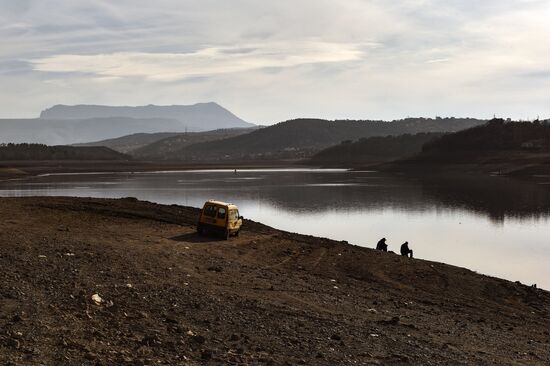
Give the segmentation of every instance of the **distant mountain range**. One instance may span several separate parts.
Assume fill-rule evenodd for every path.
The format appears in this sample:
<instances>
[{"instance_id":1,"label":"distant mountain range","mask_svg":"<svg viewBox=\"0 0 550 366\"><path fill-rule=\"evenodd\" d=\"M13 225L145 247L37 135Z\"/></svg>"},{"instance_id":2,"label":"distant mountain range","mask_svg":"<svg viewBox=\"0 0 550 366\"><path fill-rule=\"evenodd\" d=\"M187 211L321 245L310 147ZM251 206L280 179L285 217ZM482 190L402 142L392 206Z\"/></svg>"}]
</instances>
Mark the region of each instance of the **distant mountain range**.
<instances>
[{"instance_id":1,"label":"distant mountain range","mask_svg":"<svg viewBox=\"0 0 550 366\"><path fill-rule=\"evenodd\" d=\"M28 143L41 143L51 145L66 145L74 143L106 139L139 132L149 133L163 131L183 132L185 129L178 120L154 119L137 119L122 117L112 117L108 118L77 119L69 120L26 119L8 120L0 120L0 142Z\"/></svg>"},{"instance_id":2,"label":"distant mountain range","mask_svg":"<svg viewBox=\"0 0 550 366\"><path fill-rule=\"evenodd\" d=\"M137 119L157 119L176 120L180 122L180 128L183 133L186 128L190 131L204 131L217 129L241 127L242 128L255 126L239 118L229 111L216 103L211 102L209 103L199 103L192 105L183 105L161 106L152 105L131 107L125 106L78 105L73 106L57 105L42 111L40 115L40 119L61 120L121 117ZM165 129L165 132L170 130Z\"/></svg>"},{"instance_id":3,"label":"distant mountain range","mask_svg":"<svg viewBox=\"0 0 550 366\"><path fill-rule=\"evenodd\" d=\"M138 159L207 162L250 160L307 159L322 150L347 140L356 141L363 138L434 132L454 132L483 124L484 120L464 118L410 118L392 121L346 120L295 119L262 128L243 121L215 103L202 103L191 106L170 106L116 107L83 105L73 106L58 105L43 111L39 119L0 120L0 142L35 142L53 145L69 144L85 146L105 146L120 152L129 154Z\"/></svg>"},{"instance_id":4,"label":"distant mountain range","mask_svg":"<svg viewBox=\"0 0 550 366\"><path fill-rule=\"evenodd\" d=\"M440 119L411 118L392 122L376 121L358 121L346 120L332 121L316 119L300 119L288 121L253 131L249 133L221 140L194 144L178 149L174 148L162 155L164 159L171 160L202 161L286 159L296 159L307 158L323 149L340 143L345 140L350 140L354 141L365 137L411 134L422 132L453 132L482 124L487 121L473 119L460 119L456 118Z\"/></svg>"},{"instance_id":5,"label":"distant mountain range","mask_svg":"<svg viewBox=\"0 0 550 366\"><path fill-rule=\"evenodd\" d=\"M249 128L255 125L244 121L216 103L200 103L195 105L183 106L156 106L152 105L137 107L121 107L82 105L73 106L57 105L42 112L39 119L0 119L0 142L29 142L51 144L72 144L113 138L136 133L178 132L195 131L206 131L224 128Z\"/></svg>"}]
</instances>

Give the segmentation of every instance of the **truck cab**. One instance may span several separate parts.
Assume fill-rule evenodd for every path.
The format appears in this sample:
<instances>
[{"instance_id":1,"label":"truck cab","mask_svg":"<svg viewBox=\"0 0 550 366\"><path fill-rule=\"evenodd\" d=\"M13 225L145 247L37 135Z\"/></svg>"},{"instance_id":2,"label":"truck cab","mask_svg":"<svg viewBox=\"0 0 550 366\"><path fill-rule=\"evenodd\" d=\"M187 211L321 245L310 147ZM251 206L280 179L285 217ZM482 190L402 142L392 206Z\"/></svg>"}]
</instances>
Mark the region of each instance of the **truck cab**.
<instances>
[{"instance_id":1,"label":"truck cab","mask_svg":"<svg viewBox=\"0 0 550 366\"><path fill-rule=\"evenodd\" d=\"M200 234L210 232L222 235L227 240L232 235L238 236L242 224L243 218L239 213L238 207L233 204L215 200L208 200L204 205L200 213L196 231Z\"/></svg>"}]
</instances>

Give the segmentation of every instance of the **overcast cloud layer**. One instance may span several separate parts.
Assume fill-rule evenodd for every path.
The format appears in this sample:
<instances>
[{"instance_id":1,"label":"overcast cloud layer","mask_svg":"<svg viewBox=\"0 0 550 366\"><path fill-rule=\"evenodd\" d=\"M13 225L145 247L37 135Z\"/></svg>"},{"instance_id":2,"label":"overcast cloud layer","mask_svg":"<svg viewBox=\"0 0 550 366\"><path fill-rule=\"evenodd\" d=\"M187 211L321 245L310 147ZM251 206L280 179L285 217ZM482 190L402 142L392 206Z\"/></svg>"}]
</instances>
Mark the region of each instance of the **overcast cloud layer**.
<instances>
[{"instance_id":1,"label":"overcast cloud layer","mask_svg":"<svg viewBox=\"0 0 550 366\"><path fill-rule=\"evenodd\" d=\"M148 0L87 1L71 0L0 0L0 117L34 117L43 109L55 104L106 104L110 105L185 104L216 101L247 121L267 124L296 117L391 119L409 116L467 116L489 118L494 115L525 119L550 116L550 1L534 0L411 0L405 1L383 0L281 0L275 1L239 0L226 1Z\"/></svg>"}]
</instances>

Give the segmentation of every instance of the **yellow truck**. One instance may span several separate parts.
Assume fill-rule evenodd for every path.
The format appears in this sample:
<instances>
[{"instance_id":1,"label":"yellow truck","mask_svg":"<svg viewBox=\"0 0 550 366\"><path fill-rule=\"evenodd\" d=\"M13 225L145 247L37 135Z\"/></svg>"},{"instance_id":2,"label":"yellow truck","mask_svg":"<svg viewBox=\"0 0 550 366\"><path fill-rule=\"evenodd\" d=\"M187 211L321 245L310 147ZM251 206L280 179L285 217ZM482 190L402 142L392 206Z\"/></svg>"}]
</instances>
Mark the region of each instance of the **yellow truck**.
<instances>
[{"instance_id":1,"label":"yellow truck","mask_svg":"<svg viewBox=\"0 0 550 366\"><path fill-rule=\"evenodd\" d=\"M204 205L200 213L196 231L201 235L206 232L212 232L220 234L227 240L232 235L238 236L240 229L242 225L243 217L239 215L238 207L234 204L213 200L208 200Z\"/></svg>"}]
</instances>

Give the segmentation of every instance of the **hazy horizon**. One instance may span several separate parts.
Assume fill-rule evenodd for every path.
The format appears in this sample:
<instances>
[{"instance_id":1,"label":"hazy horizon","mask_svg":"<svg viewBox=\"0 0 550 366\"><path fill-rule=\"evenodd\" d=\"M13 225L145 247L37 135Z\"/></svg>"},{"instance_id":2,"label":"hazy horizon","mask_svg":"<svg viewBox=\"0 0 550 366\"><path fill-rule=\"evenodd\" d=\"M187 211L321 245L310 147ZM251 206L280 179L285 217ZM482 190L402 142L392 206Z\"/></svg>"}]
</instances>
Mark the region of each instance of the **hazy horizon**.
<instances>
[{"instance_id":1,"label":"hazy horizon","mask_svg":"<svg viewBox=\"0 0 550 366\"><path fill-rule=\"evenodd\" d=\"M385 121L389 122L410 119L435 119L440 118L444 119L448 118L463 119L470 119L489 120L493 118L499 118L506 119L510 117L495 115L484 118L473 117L464 115L440 116L410 116L408 115L403 117L391 119L356 118L355 119L347 118L325 118L313 116L298 116L284 120L278 121L268 124L263 124L254 122L246 121L261 126L269 126L278 123L298 119L319 119L339 121L351 120L364 121ZM126 108L153 107L186 107L201 104L217 104L224 108L224 106L214 101L208 101L189 104L168 104L164 105L158 104L136 105L93 104L83 103L71 105L60 103L46 107L33 116L21 117L5 117L0 115L0 120L37 119L41 118L48 119L40 116L41 113L55 107L63 106L64 107L103 107ZM542 121L547 118L543 116L538 116ZM95 118L110 118L108 117L92 117ZM122 117L120 116L114 115L110 117ZM229 108L228 112L232 112ZM84 118L85 119L89 119L89 117Z\"/></svg>"},{"instance_id":2,"label":"hazy horizon","mask_svg":"<svg viewBox=\"0 0 550 366\"><path fill-rule=\"evenodd\" d=\"M186 105L214 101L246 121L266 125L294 118L355 119L389 120L416 117L469 117L486 119L496 117L528 120L550 117L550 106L546 98L550 89L550 46L545 38L550 31L550 2L541 0L435 1L371 1L351 0L344 3L308 0L265 3L242 0L232 2L163 0L156 3L124 0L113 3L106 1L18 0L0 0L0 82L4 87L0 92L0 118L35 118L42 110L57 104L126 105Z\"/></svg>"}]
</instances>

